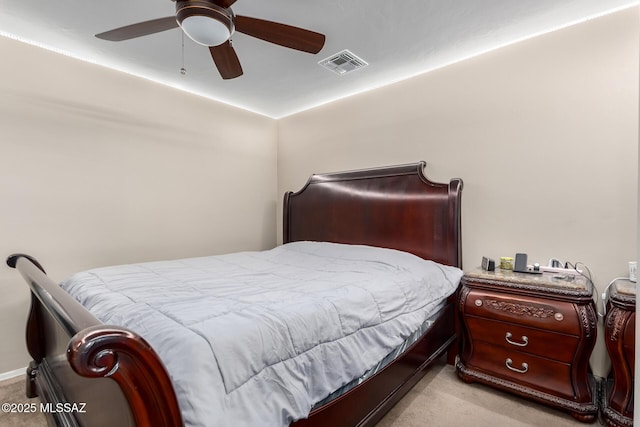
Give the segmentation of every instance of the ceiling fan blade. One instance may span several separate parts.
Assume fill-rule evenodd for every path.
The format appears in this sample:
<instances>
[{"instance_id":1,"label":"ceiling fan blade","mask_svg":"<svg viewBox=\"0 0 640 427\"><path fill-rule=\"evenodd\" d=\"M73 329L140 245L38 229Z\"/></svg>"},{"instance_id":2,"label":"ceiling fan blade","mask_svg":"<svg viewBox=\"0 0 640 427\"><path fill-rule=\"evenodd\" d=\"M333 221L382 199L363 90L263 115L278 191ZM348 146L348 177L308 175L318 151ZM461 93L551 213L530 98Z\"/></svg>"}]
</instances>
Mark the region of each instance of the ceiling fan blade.
<instances>
[{"instance_id":1,"label":"ceiling fan blade","mask_svg":"<svg viewBox=\"0 0 640 427\"><path fill-rule=\"evenodd\" d=\"M236 0L213 0L214 3L224 8L228 8L236 2Z\"/></svg>"},{"instance_id":2,"label":"ceiling fan blade","mask_svg":"<svg viewBox=\"0 0 640 427\"><path fill-rule=\"evenodd\" d=\"M300 28L274 22L260 19L243 16L235 16L235 30L257 38L286 47L310 53L318 53L324 45L325 37L323 34Z\"/></svg>"},{"instance_id":3,"label":"ceiling fan blade","mask_svg":"<svg viewBox=\"0 0 640 427\"><path fill-rule=\"evenodd\" d=\"M240 76L244 73L236 53L230 42L228 40L221 45L209 47L213 60L220 74L223 79L232 79Z\"/></svg>"},{"instance_id":4,"label":"ceiling fan blade","mask_svg":"<svg viewBox=\"0 0 640 427\"><path fill-rule=\"evenodd\" d=\"M95 35L98 38L110 41L121 41L135 38L160 32L174 28L179 26L176 20L175 16L171 16L142 22L118 28Z\"/></svg>"}]
</instances>

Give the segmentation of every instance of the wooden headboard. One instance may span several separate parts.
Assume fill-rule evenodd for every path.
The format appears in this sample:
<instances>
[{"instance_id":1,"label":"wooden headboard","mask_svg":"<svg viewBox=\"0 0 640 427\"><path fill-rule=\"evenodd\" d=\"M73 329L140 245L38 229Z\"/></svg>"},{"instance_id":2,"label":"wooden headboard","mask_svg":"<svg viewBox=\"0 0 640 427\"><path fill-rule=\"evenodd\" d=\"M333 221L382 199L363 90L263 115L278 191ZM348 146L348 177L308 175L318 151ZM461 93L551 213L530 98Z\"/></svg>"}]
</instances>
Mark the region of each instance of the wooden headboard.
<instances>
[{"instance_id":1,"label":"wooden headboard","mask_svg":"<svg viewBox=\"0 0 640 427\"><path fill-rule=\"evenodd\" d=\"M401 250L444 264L462 268L461 245L461 192L463 185L461 179L452 179L448 184L431 182L423 173L425 162L410 164L334 173L312 175L304 187L298 192L287 192L284 197L283 226L283 243L305 240L367 245Z\"/></svg>"}]
</instances>

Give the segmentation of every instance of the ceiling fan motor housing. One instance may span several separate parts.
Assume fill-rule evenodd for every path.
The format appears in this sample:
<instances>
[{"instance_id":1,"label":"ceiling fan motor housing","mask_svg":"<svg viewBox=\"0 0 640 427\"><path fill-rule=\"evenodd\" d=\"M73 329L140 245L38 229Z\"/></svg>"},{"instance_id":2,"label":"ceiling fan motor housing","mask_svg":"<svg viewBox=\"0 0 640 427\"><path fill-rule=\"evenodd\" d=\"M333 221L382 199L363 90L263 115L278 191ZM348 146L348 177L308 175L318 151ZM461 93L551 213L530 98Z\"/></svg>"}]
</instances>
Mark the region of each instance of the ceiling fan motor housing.
<instances>
[{"instance_id":1,"label":"ceiling fan motor housing","mask_svg":"<svg viewBox=\"0 0 640 427\"><path fill-rule=\"evenodd\" d=\"M234 32L234 16L232 11L219 6L211 1L203 0L178 0L176 3L176 20L185 33L189 37L197 43L207 46L217 46L227 41Z\"/></svg>"}]
</instances>

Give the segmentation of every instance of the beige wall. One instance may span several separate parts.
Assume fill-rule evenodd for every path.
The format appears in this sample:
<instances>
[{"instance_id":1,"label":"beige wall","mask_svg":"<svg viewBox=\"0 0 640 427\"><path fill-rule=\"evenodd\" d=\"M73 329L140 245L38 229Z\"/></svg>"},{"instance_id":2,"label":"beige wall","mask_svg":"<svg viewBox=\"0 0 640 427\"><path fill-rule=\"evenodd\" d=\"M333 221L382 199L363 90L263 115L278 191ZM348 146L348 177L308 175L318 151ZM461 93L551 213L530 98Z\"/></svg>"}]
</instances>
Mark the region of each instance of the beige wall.
<instances>
[{"instance_id":1,"label":"beige wall","mask_svg":"<svg viewBox=\"0 0 640 427\"><path fill-rule=\"evenodd\" d=\"M76 271L100 265L211 254L247 249L266 249L275 245L276 199L276 154L277 132L275 120L213 102L150 82L79 61L5 38L0 38L3 65L0 69L0 195L0 254L2 258L14 252L26 252L38 258L54 279L59 280ZM19 275L2 263L0 270L0 374L26 366L29 359L24 348L24 332L28 303L28 290Z\"/></svg>"},{"instance_id":2,"label":"beige wall","mask_svg":"<svg viewBox=\"0 0 640 427\"><path fill-rule=\"evenodd\" d=\"M463 180L463 264L466 271L478 267L482 256L512 256L517 252L529 253L529 261L545 263L551 257L587 265L601 291L613 277L627 275L627 262L636 259L637 238L638 98L639 19L637 9L630 9L513 45L405 81L279 120L278 167L278 194L301 188L310 173L427 160L427 175L437 182L460 176Z\"/></svg>"},{"instance_id":3,"label":"beige wall","mask_svg":"<svg viewBox=\"0 0 640 427\"><path fill-rule=\"evenodd\" d=\"M92 266L272 247L281 237L281 196L285 191L300 189L311 173L426 160L428 176L435 180L463 177L463 256L465 270L477 267L481 256L513 255L517 251L529 252L530 260L545 262L550 257L586 263L601 290L612 277L627 274L626 262L637 258L638 132L638 12L631 9L517 44L406 81L276 121L0 37L4 65L0 70L0 165L2 209L0 213L0 256L22 251L36 256L56 279ZM28 359L22 342L29 292L15 271L0 267L0 373L26 366Z\"/></svg>"}]
</instances>

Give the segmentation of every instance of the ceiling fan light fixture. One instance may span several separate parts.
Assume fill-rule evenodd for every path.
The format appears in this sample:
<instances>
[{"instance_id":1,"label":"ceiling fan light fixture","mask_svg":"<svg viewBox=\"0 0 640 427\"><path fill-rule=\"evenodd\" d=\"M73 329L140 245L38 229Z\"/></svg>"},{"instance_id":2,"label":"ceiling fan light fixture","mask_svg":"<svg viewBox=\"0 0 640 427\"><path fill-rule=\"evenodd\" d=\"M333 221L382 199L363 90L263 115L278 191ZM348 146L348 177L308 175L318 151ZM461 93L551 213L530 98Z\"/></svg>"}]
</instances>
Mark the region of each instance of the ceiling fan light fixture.
<instances>
[{"instance_id":1,"label":"ceiling fan light fixture","mask_svg":"<svg viewBox=\"0 0 640 427\"><path fill-rule=\"evenodd\" d=\"M231 34L227 26L216 20L205 16L193 15L185 18L180 24L185 34L195 42L207 46L216 46L221 44L228 40Z\"/></svg>"},{"instance_id":2,"label":"ceiling fan light fixture","mask_svg":"<svg viewBox=\"0 0 640 427\"><path fill-rule=\"evenodd\" d=\"M227 41L233 32L234 27L233 22L233 16L231 11L220 7L207 1L178 1L176 7L176 18L179 25L187 36L197 43L207 46L217 46Z\"/></svg>"}]
</instances>

